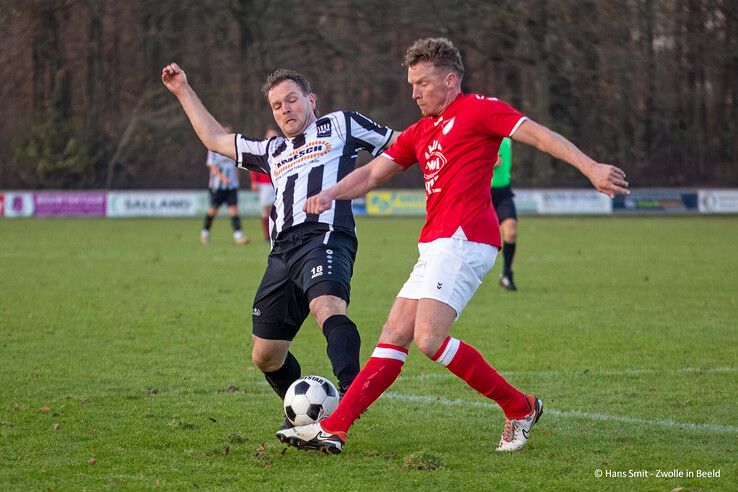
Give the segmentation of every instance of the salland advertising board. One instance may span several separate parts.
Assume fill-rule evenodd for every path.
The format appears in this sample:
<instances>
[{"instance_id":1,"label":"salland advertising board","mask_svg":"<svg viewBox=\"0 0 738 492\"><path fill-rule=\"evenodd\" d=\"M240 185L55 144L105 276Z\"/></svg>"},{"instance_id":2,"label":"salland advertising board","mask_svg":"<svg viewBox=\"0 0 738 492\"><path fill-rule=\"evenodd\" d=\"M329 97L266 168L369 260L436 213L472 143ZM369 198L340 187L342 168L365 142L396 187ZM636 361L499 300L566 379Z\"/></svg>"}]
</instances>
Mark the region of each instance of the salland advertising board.
<instances>
[{"instance_id":1,"label":"salland advertising board","mask_svg":"<svg viewBox=\"0 0 738 492\"><path fill-rule=\"evenodd\" d=\"M30 217L34 215L34 206L33 193L25 192L17 192L9 191L3 193L4 201L4 216L9 218Z\"/></svg>"},{"instance_id":2,"label":"salland advertising board","mask_svg":"<svg viewBox=\"0 0 738 492\"><path fill-rule=\"evenodd\" d=\"M105 216L106 212L106 193L97 191L68 191L48 192L42 191L34 193L33 197L34 209L34 215L38 217L71 217L94 216Z\"/></svg>"},{"instance_id":3,"label":"salland advertising board","mask_svg":"<svg viewBox=\"0 0 738 492\"><path fill-rule=\"evenodd\" d=\"M734 189L714 189L710 190L699 190L698 195L698 208L701 213L738 213L738 190Z\"/></svg>"},{"instance_id":4,"label":"salland advertising board","mask_svg":"<svg viewBox=\"0 0 738 492\"><path fill-rule=\"evenodd\" d=\"M426 196L424 190L385 190L369 192L366 196L366 210L368 215L375 216L424 216L426 212L425 206Z\"/></svg>"},{"instance_id":5,"label":"salland advertising board","mask_svg":"<svg viewBox=\"0 0 738 492\"><path fill-rule=\"evenodd\" d=\"M158 191L143 191L109 192L107 200L107 216L112 217L190 217L204 215L209 207L210 203L209 193L205 191L168 191L160 190ZM260 215L258 193L247 191L239 191L239 214L243 216L256 216ZM227 206L222 206L219 211L219 215L227 215Z\"/></svg>"},{"instance_id":6,"label":"salland advertising board","mask_svg":"<svg viewBox=\"0 0 738 492\"><path fill-rule=\"evenodd\" d=\"M107 196L107 217L189 217L204 214L209 204L209 198L207 192L197 191L133 191L129 192L109 192Z\"/></svg>"}]
</instances>

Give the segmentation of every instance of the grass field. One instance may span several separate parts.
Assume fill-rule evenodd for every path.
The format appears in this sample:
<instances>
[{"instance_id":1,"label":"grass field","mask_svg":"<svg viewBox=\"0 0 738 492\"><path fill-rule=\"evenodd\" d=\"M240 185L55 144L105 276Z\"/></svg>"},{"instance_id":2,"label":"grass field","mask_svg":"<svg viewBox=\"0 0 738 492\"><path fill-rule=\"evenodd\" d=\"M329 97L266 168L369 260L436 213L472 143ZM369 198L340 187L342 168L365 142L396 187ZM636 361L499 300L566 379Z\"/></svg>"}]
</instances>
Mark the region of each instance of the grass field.
<instances>
[{"instance_id":1,"label":"grass field","mask_svg":"<svg viewBox=\"0 0 738 492\"><path fill-rule=\"evenodd\" d=\"M228 220L216 220L211 246L198 244L199 220L0 220L0 490L202 489L279 490L602 490L735 490L738 483L738 383L738 255L738 217L652 218L523 218L515 268L519 293L506 293L496 285L501 259L453 329L453 335L476 346L516 387L541 396L547 408L526 449L513 455L493 452L504 423L500 410L413 349L399 381L354 425L343 455L326 456L287 449L273 437L282 417L280 403L250 362L250 302L262 274L268 249L262 242L239 248L230 244ZM359 221L360 246L349 312L361 329L363 361L369 356L392 300L414 263L420 219L364 219ZM331 376L323 337L309 320L295 340L294 351L306 373ZM257 221L246 219L247 232L257 236ZM683 476L673 478L656 477L658 469ZM698 477L698 473L713 470L719 477Z\"/></svg>"}]
</instances>

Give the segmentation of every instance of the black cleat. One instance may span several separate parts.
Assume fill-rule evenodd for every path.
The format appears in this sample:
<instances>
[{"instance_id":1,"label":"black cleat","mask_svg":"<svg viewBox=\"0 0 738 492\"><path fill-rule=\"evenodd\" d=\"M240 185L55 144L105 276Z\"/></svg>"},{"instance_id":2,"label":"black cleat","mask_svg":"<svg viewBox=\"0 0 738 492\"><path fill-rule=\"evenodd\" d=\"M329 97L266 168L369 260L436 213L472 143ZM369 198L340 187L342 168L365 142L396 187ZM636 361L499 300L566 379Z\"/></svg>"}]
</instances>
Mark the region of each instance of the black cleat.
<instances>
[{"instance_id":1,"label":"black cleat","mask_svg":"<svg viewBox=\"0 0 738 492\"><path fill-rule=\"evenodd\" d=\"M508 275L504 274L500 276L499 283L500 286L509 291L518 291L513 279L512 271Z\"/></svg>"}]
</instances>

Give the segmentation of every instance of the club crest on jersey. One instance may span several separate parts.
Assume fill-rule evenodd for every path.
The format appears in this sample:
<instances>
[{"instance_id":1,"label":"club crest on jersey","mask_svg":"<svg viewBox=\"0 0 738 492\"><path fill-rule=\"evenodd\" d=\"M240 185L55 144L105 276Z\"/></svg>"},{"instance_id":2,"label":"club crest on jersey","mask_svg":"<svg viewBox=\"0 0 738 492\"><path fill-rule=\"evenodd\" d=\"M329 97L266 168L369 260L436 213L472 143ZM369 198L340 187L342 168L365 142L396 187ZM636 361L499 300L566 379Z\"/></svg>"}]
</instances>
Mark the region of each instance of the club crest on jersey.
<instances>
[{"instance_id":1,"label":"club crest on jersey","mask_svg":"<svg viewBox=\"0 0 738 492\"><path fill-rule=\"evenodd\" d=\"M331 123L330 119L321 119L316 122L317 133L317 137L320 138L330 137L332 132Z\"/></svg>"},{"instance_id":2,"label":"club crest on jersey","mask_svg":"<svg viewBox=\"0 0 738 492\"><path fill-rule=\"evenodd\" d=\"M429 195L441 191L441 189L434 187L440 172L446 164L447 160L442 151L442 146L438 140L434 140L428 147L428 148L424 155L426 160L425 164L424 175L426 193ZM452 119L450 123L454 123Z\"/></svg>"}]
</instances>

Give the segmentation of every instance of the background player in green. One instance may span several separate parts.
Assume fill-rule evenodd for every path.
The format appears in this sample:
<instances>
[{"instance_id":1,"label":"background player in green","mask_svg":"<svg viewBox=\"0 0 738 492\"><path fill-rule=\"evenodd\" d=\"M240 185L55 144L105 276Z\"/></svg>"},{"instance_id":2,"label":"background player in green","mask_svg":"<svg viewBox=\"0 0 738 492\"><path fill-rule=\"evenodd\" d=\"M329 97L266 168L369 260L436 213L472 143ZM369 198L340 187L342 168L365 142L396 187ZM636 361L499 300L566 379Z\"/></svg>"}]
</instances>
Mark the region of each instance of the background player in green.
<instances>
[{"instance_id":1,"label":"background player in green","mask_svg":"<svg viewBox=\"0 0 738 492\"><path fill-rule=\"evenodd\" d=\"M515 204L513 200L514 194L511 188L511 138L504 138L500 146L498 159L495 165L493 178L491 184L491 192L492 202L498 217L503 239L502 253L503 257L503 270L499 280L500 286L511 291L518 290L513 280L512 264L515 253L517 233L517 216Z\"/></svg>"}]
</instances>

